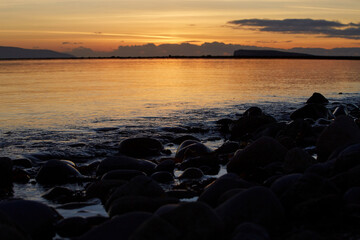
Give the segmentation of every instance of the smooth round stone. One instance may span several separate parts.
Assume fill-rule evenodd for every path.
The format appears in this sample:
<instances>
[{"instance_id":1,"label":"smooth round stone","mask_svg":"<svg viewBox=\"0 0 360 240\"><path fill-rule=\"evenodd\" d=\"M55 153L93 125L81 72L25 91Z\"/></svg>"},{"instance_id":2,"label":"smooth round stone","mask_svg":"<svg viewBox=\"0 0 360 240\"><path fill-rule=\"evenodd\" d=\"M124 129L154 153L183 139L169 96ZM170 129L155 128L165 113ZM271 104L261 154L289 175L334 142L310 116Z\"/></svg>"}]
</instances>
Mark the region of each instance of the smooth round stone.
<instances>
[{"instance_id":1,"label":"smooth round stone","mask_svg":"<svg viewBox=\"0 0 360 240\"><path fill-rule=\"evenodd\" d=\"M247 222L240 224L234 231L232 240L270 240L270 237L267 231L261 226L253 223Z\"/></svg>"},{"instance_id":2,"label":"smooth round stone","mask_svg":"<svg viewBox=\"0 0 360 240\"><path fill-rule=\"evenodd\" d=\"M30 235L34 239L51 239L55 234L54 224L62 218L54 209L47 206L39 202L27 200L10 200L0 202L0 212L17 225L26 233Z\"/></svg>"},{"instance_id":3,"label":"smooth round stone","mask_svg":"<svg viewBox=\"0 0 360 240\"><path fill-rule=\"evenodd\" d=\"M0 239L9 240L28 240L30 239L26 234L22 232L14 226L9 225L1 223L0 224Z\"/></svg>"},{"instance_id":4,"label":"smooth round stone","mask_svg":"<svg viewBox=\"0 0 360 240\"><path fill-rule=\"evenodd\" d=\"M80 236L88 231L91 227L88 223L86 219L82 217L71 217L69 218L63 219L58 222L55 227L56 229L57 234L62 237L67 238L77 237Z\"/></svg>"},{"instance_id":5,"label":"smooth round stone","mask_svg":"<svg viewBox=\"0 0 360 240\"><path fill-rule=\"evenodd\" d=\"M227 165L227 171L241 175L245 174L246 175L251 174L256 168L260 167L264 167L269 164L275 162L283 162L287 149L277 141L275 139L268 137L262 137L257 140L242 150L238 150L230 161Z\"/></svg>"},{"instance_id":6,"label":"smooth round stone","mask_svg":"<svg viewBox=\"0 0 360 240\"><path fill-rule=\"evenodd\" d=\"M284 208L283 207L279 200L273 192L267 188L263 187L253 187L239 193L216 208L216 213L224 222L227 227L230 231L236 227L239 223L248 222L252 222L261 225L270 232L280 230L283 226L285 218Z\"/></svg>"},{"instance_id":7,"label":"smooth round stone","mask_svg":"<svg viewBox=\"0 0 360 240\"><path fill-rule=\"evenodd\" d=\"M335 161L334 168L334 172L337 173L343 172L348 170L358 165L360 165L360 143L352 145L351 145L346 148L342 151L340 152Z\"/></svg>"},{"instance_id":8,"label":"smooth round stone","mask_svg":"<svg viewBox=\"0 0 360 240\"><path fill-rule=\"evenodd\" d=\"M317 161L322 162L327 161L331 154L337 149L353 143L360 143L360 128L357 126L352 118L348 116L340 116L335 119L333 123L328 126L321 134L318 139L316 146L317 146L317 150L318 156Z\"/></svg>"},{"instance_id":9,"label":"smooth round stone","mask_svg":"<svg viewBox=\"0 0 360 240\"><path fill-rule=\"evenodd\" d=\"M103 160L99 165L97 169L97 176L100 176L110 171L115 170L121 169L124 170L136 170L144 172L148 174L149 174L153 173L155 168L156 168L156 164L150 161L142 159L138 159L121 155L119 156L109 157Z\"/></svg>"},{"instance_id":10,"label":"smooth round stone","mask_svg":"<svg viewBox=\"0 0 360 240\"><path fill-rule=\"evenodd\" d=\"M285 158L283 166L284 170L288 173L300 172L304 172L311 164L315 162L315 159L313 158L306 152L302 149L297 147L298 148L293 148L289 150L285 156Z\"/></svg>"},{"instance_id":11,"label":"smooth round stone","mask_svg":"<svg viewBox=\"0 0 360 240\"><path fill-rule=\"evenodd\" d=\"M62 200L69 199L72 195L73 197L74 191L66 187L63 187L57 186L55 187L50 189L44 193L43 192L42 197L48 200L50 200L58 202L62 202Z\"/></svg>"},{"instance_id":12,"label":"smooth round stone","mask_svg":"<svg viewBox=\"0 0 360 240\"><path fill-rule=\"evenodd\" d=\"M279 197L289 189L294 184L298 181L298 179L302 177L304 175L299 173L294 173L292 174L286 175L281 177L274 181L271 185L271 190Z\"/></svg>"},{"instance_id":13,"label":"smooth round stone","mask_svg":"<svg viewBox=\"0 0 360 240\"><path fill-rule=\"evenodd\" d=\"M81 173L76 169L73 165L69 164L69 161L53 160L49 160L42 166L36 176L36 179L38 183L43 184L62 184L66 183L73 182L82 177Z\"/></svg>"},{"instance_id":14,"label":"smooth round stone","mask_svg":"<svg viewBox=\"0 0 360 240\"><path fill-rule=\"evenodd\" d=\"M346 107L347 106L341 105L337 107L336 108L333 113L334 116L337 117L343 115L349 115L349 113Z\"/></svg>"},{"instance_id":15,"label":"smooth round stone","mask_svg":"<svg viewBox=\"0 0 360 240\"><path fill-rule=\"evenodd\" d=\"M238 142L232 141L226 141L226 142L222 144L219 148L214 151L219 154L233 153L240 149L240 144Z\"/></svg>"},{"instance_id":16,"label":"smooth round stone","mask_svg":"<svg viewBox=\"0 0 360 240\"><path fill-rule=\"evenodd\" d=\"M249 108L243 113L243 116L252 117L260 116L264 113L263 112L259 107L254 106Z\"/></svg>"},{"instance_id":17,"label":"smooth round stone","mask_svg":"<svg viewBox=\"0 0 360 240\"><path fill-rule=\"evenodd\" d=\"M212 152L208 147L201 143L196 141L190 140L186 140L188 141L185 141L179 146L175 155L175 157L176 161L181 162L185 159L188 158L200 156L208 154Z\"/></svg>"},{"instance_id":18,"label":"smooth round stone","mask_svg":"<svg viewBox=\"0 0 360 240\"><path fill-rule=\"evenodd\" d=\"M140 225L144 223L148 219L153 216L152 214L143 212L131 212L133 213L122 214L124 215L114 217L100 225L93 228L89 231L83 235L76 239L79 240L96 240L103 239L110 240L129 239L130 237Z\"/></svg>"},{"instance_id":19,"label":"smooth round stone","mask_svg":"<svg viewBox=\"0 0 360 240\"><path fill-rule=\"evenodd\" d=\"M6 188L12 184L12 169L13 167L11 159L6 157L0 157L0 188Z\"/></svg>"},{"instance_id":20,"label":"smooth round stone","mask_svg":"<svg viewBox=\"0 0 360 240\"><path fill-rule=\"evenodd\" d=\"M28 159L13 159L12 162L14 166L17 166L25 168L31 168L32 166L32 162Z\"/></svg>"},{"instance_id":21,"label":"smooth round stone","mask_svg":"<svg viewBox=\"0 0 360 240\"><path fill-rule=\"evenodd\" d=\"M348 190L347 189L346 193L345 193L343 198L346 204L353 204L360 205L360 187L353 187Z\"/></svg>"},{"instance_id":22,"label":"smooth round stone","mask_svg":"<svg viewBox=\"0 0 360 240\"><path fill-rule=\"evenodd\" d=\"M179 179L198 179L203 177L204 175L202 171L200 169L196 168L187 168L179 177Z\"/></svg>"},{"instance_id":23,"label":"smooth round stone","mask_svg":"<svg viewBox=\"0 0 360 240\"><path fill-rule=\"evenodd\" d=\"M174 177L173 176L170 172L164 171L159 171L161 172L156 172L151 175L151 178L160 183L169 183L174 181Z\"/></svg>"},{"instance_id":24,"label":"smooth round stone","mask_svg":"<svg viewBox=\"0 0 360 240\"><path fill-rule=\"evenodd\" d=\"M203 240L212 239L221 239L223 236L224 225L223 221L219 218L213 209L204 203L198 202L192 202L188 203L184 203L167 211L158 215L172 225L181 235L179 239L184 239L188 240L193 239Z\"/></svg>"},{"instance_id":25,"label":"smooth round stone","mask_svg":"<svg viewBox=\"0 0 360 240\"><path fill-rule=\"evenodd\" d=\"M128 156L135 157L144 157L160 155L162 153L161 152L164 148L161 142L156 139L152 138L139 137L137 138L129 138L124 140L120 142L119 148L119 152Z\"/></svg>"},{"instance_id":26,"label":"smooth round stone","mask_svg":"<svg viewBox=\"0 0 360 240\"><path fill-rule=\"evenodd\" d=\"M113 170L108 172L103 175L101 179L104 180L130 180L135 177L138 176L145 176L147 175L143 172L138 170L122 169L117 169L119 170Z\"/></svg>"},{"instance_id":27,"label":"smooth round stone","mask_svg":"<svg viewBox=\"0 0 360 240\"><path fill-rule=\"evenodd\" d=\"M197 138L191 135L182 135L184 136L177 137L172 140L172 142L176 144L180 144L187 140L194 140L192 141L200 142L200 139Z\"/></svg>"},{"instance_id":28,"label":"smooth round stone","mask_svg":"<svg viewBox=\"0 0 360 240\"><path fill-rule=\"evenodd\" d=\"M167 171L171 173L173 173L173 172L175 168L175 162L171 159L167 159L163 161L162 161L156 166L155 171L158 172L163 171Z\"/></svg>"}]
</instances>

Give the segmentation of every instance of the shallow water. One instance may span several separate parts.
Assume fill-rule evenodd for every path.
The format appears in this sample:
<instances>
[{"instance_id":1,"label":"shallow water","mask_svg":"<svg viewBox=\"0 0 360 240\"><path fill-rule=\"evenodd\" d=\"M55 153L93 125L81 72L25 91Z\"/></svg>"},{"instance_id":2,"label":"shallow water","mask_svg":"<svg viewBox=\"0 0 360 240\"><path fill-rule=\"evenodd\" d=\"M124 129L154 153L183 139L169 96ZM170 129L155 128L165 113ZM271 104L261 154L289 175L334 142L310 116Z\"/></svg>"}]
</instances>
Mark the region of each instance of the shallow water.
<instances>
[{"instance_id":1,"label":"shallow water","mask_svg":"<svg viewBox=\"0 0 360 240\"><path fill-rule=\"evenodd\" d=\"M250 106L257 105L279 120L289 120L289 113L304 103L313 92L320 92L332 102L360 103L360 61L326 60L310 60L182 59L147 59L107 60L48 60L0 61L0 155L12 158L28 158L35 164L41 164L42 160L52 158L69 159L80 165L105 158L116 153L118 143L126 137L142 135L159 137L174 154L177 146L167 143L166 139L176 135L174 127L184 130L197 137L210 147L214 149L224 142L215 127L215 121L225 117L234 118ZM14 187L14 196L45 202L53 206L59 206L41 198L40 194L48 189L31 183L23 185L18 183ZM75 210L58 209L64 216L79 215L106 214L99 203L94 202L93 206ZM75 191L82 186L70 185Z\"/></svg>"}]
</instances>

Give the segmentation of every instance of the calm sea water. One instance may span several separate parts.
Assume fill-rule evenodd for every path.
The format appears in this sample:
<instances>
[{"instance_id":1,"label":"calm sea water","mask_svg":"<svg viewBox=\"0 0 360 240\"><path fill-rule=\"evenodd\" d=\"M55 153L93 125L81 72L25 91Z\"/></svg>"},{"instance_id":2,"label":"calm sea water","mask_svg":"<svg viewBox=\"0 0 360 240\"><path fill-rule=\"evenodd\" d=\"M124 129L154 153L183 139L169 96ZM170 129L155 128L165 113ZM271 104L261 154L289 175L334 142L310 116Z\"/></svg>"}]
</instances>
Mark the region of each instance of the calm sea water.
<instances>
[{"instance_id":1,"label":"calm sea water","mask_svg":"<svg viewBox=\"0 0 360 240\"><path fill-rule=\"evenodd\" d=\"M215 148L222 143L215 126L215 121L227 117L233 118L250 106L256 105L280 120L287 120L290 112L302 105L311 94L316 91L320 92L333 102L338 101L360 104L360 61L320 60L254 60L182 59L140 59L122 60L113 60L48 60L0 61L0 155L12 158L28 158L37 163L50 158L69 159L81 165L116 153L118 144L124 138L138 135L153 136L163 139L174 136L174 128L192 130L191 134L195 135L210 147ZM42 201L56 207L54 203L47 202L39 196L47 189L33 184L14 184L14 196ZM98 214L107 215L99 202L86 209L68 211L57 209L65 216L86 216ZM174 153L177 146L169 144L165 146ZM72 185L72 189L82 189L83 186Z\"/></svg>"},{"instance_id":2,"label":"calm sea water","mask_svg":"<svg viewBox=\"0 0 360 240\"><path fill-rule=\"evenodd\" d=\"M29 154L46 151L64 151L90 158L103 154L100 146L100 153L90 149L92 145L106 145L110 149L120 138L143 133L158 133L167 127L185 127L194 126L208 128L215 121L223 117L230 117L252 105L260 105L269 113L274 115L279 119L287 118L289 111L305 101L313 92L318 91L334 101L346 98L357 102L360 96L360 61L324 60L280 60L234 59L136 59L124 60L118 59L108 60L50 60L0 61L0 127L2 155L13 157L19 157ZM84 143L88 151L71 147L76 143Z\"/></svg>"}]
</instances>

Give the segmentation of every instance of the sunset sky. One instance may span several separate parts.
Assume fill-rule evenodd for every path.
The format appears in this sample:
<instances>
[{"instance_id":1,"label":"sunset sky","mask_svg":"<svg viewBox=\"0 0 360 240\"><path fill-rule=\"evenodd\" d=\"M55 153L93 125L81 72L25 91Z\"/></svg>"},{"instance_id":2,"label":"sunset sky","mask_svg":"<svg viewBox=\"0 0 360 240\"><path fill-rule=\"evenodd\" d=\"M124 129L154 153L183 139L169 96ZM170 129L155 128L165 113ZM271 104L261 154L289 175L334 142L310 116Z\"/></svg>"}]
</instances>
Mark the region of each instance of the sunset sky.
<instances>
[{"instance_id":1,"label":"sunset sky","mask_svg":"<svg viewBox=\"0 0 360 240\"><path fill-rule=\"evenodd\" d=\"M0 0L0 46L13 46L27 48L51 49L64 52L80 47L90 48L96 51L111 51L121 46L133 45L173 43L184 43L201 44L205 42L216 42L279 48L308 47L334 48L339 47L360 47L360 0L354 0L215 0Z\"/></svg>"}]
</instances>

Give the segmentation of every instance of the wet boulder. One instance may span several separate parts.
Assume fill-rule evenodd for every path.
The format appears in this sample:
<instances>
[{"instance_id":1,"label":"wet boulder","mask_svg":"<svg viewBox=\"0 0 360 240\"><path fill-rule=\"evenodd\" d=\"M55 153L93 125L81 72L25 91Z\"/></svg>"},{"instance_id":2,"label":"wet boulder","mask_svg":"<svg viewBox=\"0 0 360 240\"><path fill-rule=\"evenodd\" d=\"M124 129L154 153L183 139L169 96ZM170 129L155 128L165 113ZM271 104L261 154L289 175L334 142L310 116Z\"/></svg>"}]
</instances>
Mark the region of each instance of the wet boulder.
<instances>
[{"instance_id":1,"label":"wet boulder","mask_svg":"<svg viewBox=\"0 0 360 240\"><path fill-rule=\"evenodd\" d=\"M352 118L348 116L340 116L335 119L333 123L328 126L321 134L318 139L317 144L318 161L322 162L327 161L332 152L337 149L345 147L347 145L358 143L360 143L360 128L357 126Z\"/></svg>"},{"instance_id":2,"label":"wet boulder","mask_svg":"<svg viewBox=\"0 0 360 240\"><path fill-rule=\"evenodd\" d=\"M198 200L198 201L206 203L212 207L216 207L219 203L219 199L223 193L224 194L227 191L233 189L244 188L244 189L248 188L252 185L251 184L242 179L238 176L237 175L232 173L229 173L222 176L216 180L211 184L207 186L200 196Z\"/></svg>"},{"instance_id":3,"label":"wet boulder","mask_svg":"<svg viewBox=\"0 0 360 240\"><path fill-rule=\"evenodd\" d=\"M30 240L30 237L15 226L10 225L6 224L0 223L0 239L13 240Z\"/></svg>"},{"instance_id":4,"label":"wet boulder","mask_svg":"<svg viewBox=\"0 0 360 240\"><path fill-rule=\"evenodd\" d=\"M329 103L328 99L325 98L321 93L315 92L314 92L312 96L308 99L306 103L308 104L310 103L321 104L325 104Z\"/></svg>"},{"instance_id":5,"label":"wet boulder","mask_svg":"<svg viewBox=\"0 0 360 240\"><path fill-rule=\"evenodd\" d=\"M271 185L270 189L279 197L280 197L296 183L303 175L304 174L296 173L292 173L294 174L285 175L275 180Z\"/></svg>"},{"instance_id":6,"label":"wet boulder","mask_svg":"<svg viewBox=\"0 0 360 240\"><path fill-rule=\"evenodd\" d=\"M69 199L71 199L74 194L74 191L66 187L57 186L50 189L44 193L43 192L42 197L48 200L49 200L60 203L65 202Z\"/></svg>"},{"instance_id":7,"label":"wet boulder","mask_svg":"<svg viewBox=\"0 0 360 240\"><path fill-rule=\"evenodd\" d=\"M0 188L7 188L12 185L12 169L13 167L11 159L6 157L0 157Z\"/></svg>"},{"instance_id":8,"label":"wet boulder","mask_svg":"<svg viewBox=\"0 0 360 240\"><path fill-rule=\"evenodd\" d=\"M309 166L315 162L315 159L302 149L300 148L294 148L289 150L285 156L283 167L285 171L285 172L289 173L300 172L304 172Z\"/></svg>"},{"instance_id":9,"label":"wet boulder","mask_svg":"<svg viewBox=\"0 0 360 240\"><path fill-rule=\"evenodd\" d=\"M277 141L275 139L268 137L262 137L257 140L242 150L238 150L230 161L227 165L227 171L230 172L236 173L240 175L251 175L254 171L256 169L260 167L264 167L269 164L275 162L283 162L287 149Z\"/></svg>"},{"instance_id":10,"label":"wet boulder","mask_svg":"<svg viewBox=\"0 0 360 240\"><path fill-rule=\"evenodd\" d=\"M164 184L173 182L174 181L174 177L173 176L170 172L166 171L158 171L160 172L156 172L151 175L151 178L160 183L164 183Z\"/></svg>"},{"instance_id":11,"label":"wet boulder","mask_svg":"<svg viewBox=\"0 0 360 240\"><path fill-rule=\"evenodd\" d=\"M103 180L123 180L127 181L137 176L145 176L147 175L143 172L138 170L126 169L116 169L118 170L113 170L106 173L100 178Z\"/></svg>"},{"instance_id":12,"label":"wet boulder","mask_svg":"<svg viewBox=\"0 0 360 240\"><path fill-rule=\"evenodd\" d=\"M140 137L136 138L129 138L124 140L120 142L119 148L119 152L122 154L133 157L142 157L155 156L160 155L164 148L161 142L153 138Z\"/></svg>"},{"instance_id":13,"label":"wet boulder","mask_svg":"<svg viewBox=\"0 0 360 240\"><path fill-rule=\"evenodd\" d=\"M342 151L339 154L336 158L334 165L334 173L338 173L346 171L358 165L360 165L360 143L352 145L351 145L346 148Z\"/></svg>"},{"instance_id":14,"label":"wet boulder","mask_svg":"<svg viewBox=\"0 0 360 240\"><path fill-rule=\"evenodd\" d=\"M285 218L284 209L276 195L270 190L264 187L253 187L239 193L216 208L217 215L223 220L229 231L232 231L239 223L250 222L260 225L270 232L274 232L281 229L283 226Z\"/></svg>"},{"instance_id":15,"label":"wet boulder","mask_svg":"<svg viewBox=\"0 0 360 240\"><path fill-rule=\"evenodd\" d=\"M219 148L215 150L215 153L220 154L234 153L235 152L241 147L239 143L234 141L227 141L223 143Z\"/></svg>"},{"instance_id":16,"label":"wet boulder","mask_svg":"<svg viewBox=\"0 0 360 240\"><path fill-rule=\"evenodd\" d=\"M231 135L231 139L237 139L242 137L243 135L252 133L261 127L268 124L275 123L276 119L269 115L265 114L260 110L262 109L254 108L250 108L237 120L232 122L229 127L229 128Z\"/></svg>"},{"instance_id":17,"label":"wet boulder","mask_svg":"<svg viewBox=\"0 0 360 240\"><path fill-rule=\"evenodd\" d=\"M203 144L199 142L192 140L187 140L183 142L178 148L175 155L175 159L177 162L181 162L186 159L189 158L201 156L206 155L212 152L212 150Z\"/></svg>"},{"instance_id":18,"label":"wet boulder","mask_svg":"<svg viewBox=\"0 0 360 240\"><path fill-rule=\"evenodd\" d=\"M54 224L62 218L54 209L47 206L39 202L27 200L9 200L0 202L0 212L22 229L26 233L30 235L34 239L51 239L55 234Z\"/></svg>"},{"instance_id":19,"label":"wet boulder","mask_svg":"<svg viewBox=\"0 0 360 240\"><path fill-rule=\"evenodd\" d=\"M346 107L347 106L341 105L337 107L336 107L334 111L333 110L333 115L336 117L343 115L349 115L349 113Z\"/></svg>"},{"instance_id":20,"label":"wet boulder","mask_svg":"<svg viewBox=\"0 0 360 240\"><path fill-rule=\"evenodd\" d=\"M220 219L212 208L205 204L200 202L192 202L188 203L184 203L167 211L158 215L170 224L180 233L180 237L178 239L190 240L193 239L203 240L210 239L219 239L223 236L224 222Z\"/></svg>"},{"instance_id":21,"label":"wet boulder","mask_svg":"<svg viewBox=\"0 0 360 240\"><path fill-rule=\"evenodd\" d=\"M156 172L161 171L166 171L172 173L173 173L173 172L175 168L175 161L174 163L173 159L167 159L162 161L156 166L155 170Z\"/></svg>"},{"instance_id":22,"label":"wet boulder","mask_svg":"<svg viewBox=\"0 0 360 240\"><path fill-rule=\"evenodd\" d=\"M180 136L173 139L172 142L176 144L180 144L185 141L188 140L190 140L200 142L200 139L197 138L191 135L182 135L184 136Z\"/></svg>"},{"instance_id":23,"label":"wet boulder","mask_svg":"<svg viewBox=\"0 0 360 240\"><path fill-rule=\"evenodd\" d=\"M240 224L235 230L233 234L232 240L270 240L270 237L267 231L261 226L250 222L247 222Z\"/></svg>"},{"instance_id":24,"label":"wet boulder","mask_svg":"<svg viewBox=\"0 0 360 240\"><path fill-rule=\"evenodd\" d=\"M296 110L292 113L291 112L290 118L293 120L297 119L301 119L310 118L316 120L320 118L329 119L332 115L328 109L324 106L320 104L319 104L311 103L313 104L308 104Z\"/></svg>"},{"instance_id":25,"label":"wet boulder","mask_svg":"<svg viewBox=\"0 0 360 240\"><path fill-rule=\"evenodd\" d=\"M198 179L203 177L204 175L204 174L201 169L196 168L193 167L189 168L185 169L185 170L179 177L179 179Z\"/></svg>"},{"instance_id":26,"label":"wet boulder","mask_svg":"<svg viewBox=\"0 0 360 240\"><path fill-rule=\"evenodd\" d=\"M65 238L71 238L80 236L87 232L91 227L86 218L80 217L72 217L64 219L63 219L58 222L55 227L58 235Z\"/></svg>"},{"instance_id":27,"label":"wet boulder","mask_svg":"<svg viewBox=\"0 0 360 240\"><path fill-rule=\"evenodd\" d=\"M97 169L97 176L100 176L110 171L115 170L121 169L124 170L136 170L144 172L148 174L151 174L154 170L156 168L156 164L150 161L142 159L138 159L121 155L119 156L109 157L103 160L99 165Z\"/></svg>"},{"instance_id":28,"label":"wet boulder","mask_svg":"<svg viewBox=\"0 0 360 240\"><path fill-rule=\"evenodd\" d=\"M43 184L63 184L76 181L77 180L82 178L82 175L73 165L69 163L71 161L53 160L49 160L41 167L36 176L36 179L38 183Z\"/></svg>"},{"instance_id":29,"label":"wet boulder","mask_svg":"<svg viewBox=\"0 0 360 240\"><path fill-rule=\"evenodd\" d=\"M131 213L124 214L120 216L116 216L100 225L93 228L82 236L77 239L80 240L96 240L101 239L112 240L125 239L129 239L130 237L140 225L150 218L153 214L142 212L133 212Z\"/></svg>"}]
</instances>

